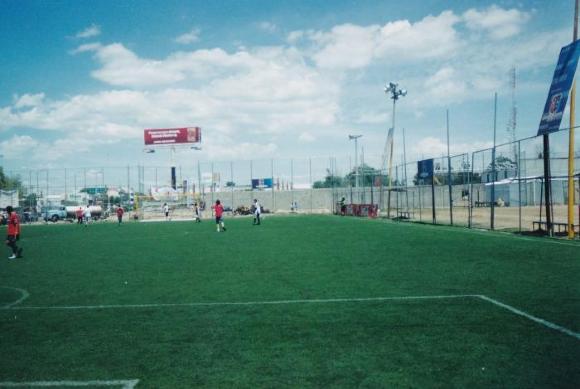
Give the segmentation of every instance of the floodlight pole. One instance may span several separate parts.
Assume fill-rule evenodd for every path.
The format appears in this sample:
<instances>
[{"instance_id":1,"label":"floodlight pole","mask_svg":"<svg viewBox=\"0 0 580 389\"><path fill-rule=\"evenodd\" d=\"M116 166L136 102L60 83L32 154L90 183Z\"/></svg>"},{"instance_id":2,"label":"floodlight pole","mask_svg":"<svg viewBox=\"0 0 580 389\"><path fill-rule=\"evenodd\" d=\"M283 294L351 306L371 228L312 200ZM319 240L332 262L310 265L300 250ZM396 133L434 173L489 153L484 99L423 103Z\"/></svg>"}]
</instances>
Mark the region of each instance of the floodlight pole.
<instances>
[{"instance_id":1,"label":"floodlight pole","mask_svg":"<svg viewBox=\"0 0 580 389\"><path fill-rule=\"evenodd\" d=\"M355 186L357 191L357 195L359 198L359 202L360 200L359 185L358 156L358 138L362 137L362 135L349 135L349 140L354 140L355 142L355 161L354 165L355 181Z\"/></svg>"},{"instance_id":2,"label":"floodlight pole","mask_svg":"<svg viewBox=\"0 0 580 389\"><path fill-rule=\"evenodd\" d=\"M384 89L386 94L390 94L390 97L393 101L392 120L393 138L394 136L395 127L396 107L396 101L402 96L406 96L407 91L399 88L397 83L390 82ZM394 140L391 144L391 148L389 158L389 164L388 171L389 183L387 199L387 217L390 218L390 203L392 180L392 162L393 146Z\"/></svg>"}]
</instances>

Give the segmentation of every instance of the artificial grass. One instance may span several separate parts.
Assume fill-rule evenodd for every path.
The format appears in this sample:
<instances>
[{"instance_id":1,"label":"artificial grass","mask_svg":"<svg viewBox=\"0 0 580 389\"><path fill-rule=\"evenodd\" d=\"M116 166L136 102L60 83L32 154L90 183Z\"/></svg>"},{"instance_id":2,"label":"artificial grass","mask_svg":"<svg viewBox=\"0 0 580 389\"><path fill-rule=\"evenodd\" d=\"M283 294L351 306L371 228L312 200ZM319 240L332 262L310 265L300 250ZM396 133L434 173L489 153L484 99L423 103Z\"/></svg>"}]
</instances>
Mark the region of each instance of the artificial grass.
<instances>
[{"instance_id":1,"label":"artificial grass","mask_svg":"<svg viewBox=\"0 0 580 389\"><path fill-rule=\"evenodd\" d=\"M580 381L580 341L476 299L461 299L269 305L124 308L88 310L0 310L0 381L28 381L140 379L138 388L255 387L576 387ZM580 263L576 257L579 245L468 230L326 216L267 217L261 226L252 226L250 218L226 219L227 233L215 233L215 223L172 222L116 224L25 226L21 243L26 252L23 261L0 261L0 286L26 289L31 295L17 307L235 302L460 294L484 294L580 333ZM17 291L0 287L0 306L18 299Z\"/></svg>"}]
</instances>

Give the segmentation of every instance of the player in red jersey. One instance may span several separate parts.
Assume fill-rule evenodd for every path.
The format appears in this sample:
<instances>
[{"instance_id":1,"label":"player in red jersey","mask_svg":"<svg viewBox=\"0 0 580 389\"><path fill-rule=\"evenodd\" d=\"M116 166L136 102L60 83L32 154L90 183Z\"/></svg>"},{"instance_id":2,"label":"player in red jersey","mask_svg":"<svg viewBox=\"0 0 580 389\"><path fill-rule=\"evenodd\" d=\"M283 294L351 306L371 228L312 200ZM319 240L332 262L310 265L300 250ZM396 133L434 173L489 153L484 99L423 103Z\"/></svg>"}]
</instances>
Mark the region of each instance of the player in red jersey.
<instances>
[{"instance_id":1,"label":"player in red jersey","mask_svg":"<svg viewBox=\"0 0 580 389\"><path fill-rule=\"evenodd\" d=\"M217 230L217 232L220 232L220 228L221 226L221 230L226 231L225 225L223 221L223 215L224 209L219 199L218 199L213 207L215 214Z\"/></svg>"},{"instance_id":2,"label":"player in red jersey","mask_svg":"<svg viewBox=\"0 0 580 389\"><path fill-rule=\"evenodd\" d=\"M118 219L118 225L120 226L122 222L124 211L124 210L119 203L116 210L116 214Z\"/></svg>"},{"instance_id":3,"label":"player in red jersey","mask_svg":"<svg viewBox=\"0 0 580 389\"><path fill-rule=\"evenodd\" d=\"M22 248L18 248L16 243L19 239L20 235L20 224L18 216L11 205L6 207L6 212L8 215L8 228L7 232L6 245L10 247L12 251L12 255L8 258L11 259L21 258L23 249Z\"/></svg>"}]
</instances>

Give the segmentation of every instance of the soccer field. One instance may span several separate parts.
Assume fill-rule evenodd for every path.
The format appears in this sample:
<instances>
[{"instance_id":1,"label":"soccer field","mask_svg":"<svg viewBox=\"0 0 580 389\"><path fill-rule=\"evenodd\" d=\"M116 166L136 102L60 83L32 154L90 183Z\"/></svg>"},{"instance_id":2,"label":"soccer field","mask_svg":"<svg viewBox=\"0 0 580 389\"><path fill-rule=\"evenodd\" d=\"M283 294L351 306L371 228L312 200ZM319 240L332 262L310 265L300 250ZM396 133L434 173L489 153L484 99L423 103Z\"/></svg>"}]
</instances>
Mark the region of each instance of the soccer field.
<instances>
[{"instance_id":1,"label":"soccer field","mask_svg":"<svg viewBox=\"0 0 580 389\"><path fill-rule=\"evenodd\" d=\"M226 218L227 233L216 233L214 223L173 222L112 224L23 226L24 259L0 262L0 387L168 388L217 387L515 387L580 387L580 244L573 242L538 239L455 228L329 216L266 217L261 226L252 226L249 218Z\"/></svg>"}]
</instances>

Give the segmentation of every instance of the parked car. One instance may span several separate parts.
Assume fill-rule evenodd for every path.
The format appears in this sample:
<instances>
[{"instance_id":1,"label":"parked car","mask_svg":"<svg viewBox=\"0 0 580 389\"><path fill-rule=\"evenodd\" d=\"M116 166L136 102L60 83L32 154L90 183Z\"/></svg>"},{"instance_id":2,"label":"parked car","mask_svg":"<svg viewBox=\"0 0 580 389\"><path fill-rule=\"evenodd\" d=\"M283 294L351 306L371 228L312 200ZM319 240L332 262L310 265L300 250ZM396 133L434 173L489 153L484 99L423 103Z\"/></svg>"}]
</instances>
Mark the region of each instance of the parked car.
<instances>
[{"instance_id":1,"label":"parked car","mask_svg":"<svg viewBox=\"0 0 580 389\"><path fill-rule=\"evenodd\" d=\"M62 206L56 206L52 207L47 207L42 209L41 213L43 220L48 222L49 221L56 222L60 220L64 220L67 218L67 214L66 207Z\"/></svg>"}]
</instances>

